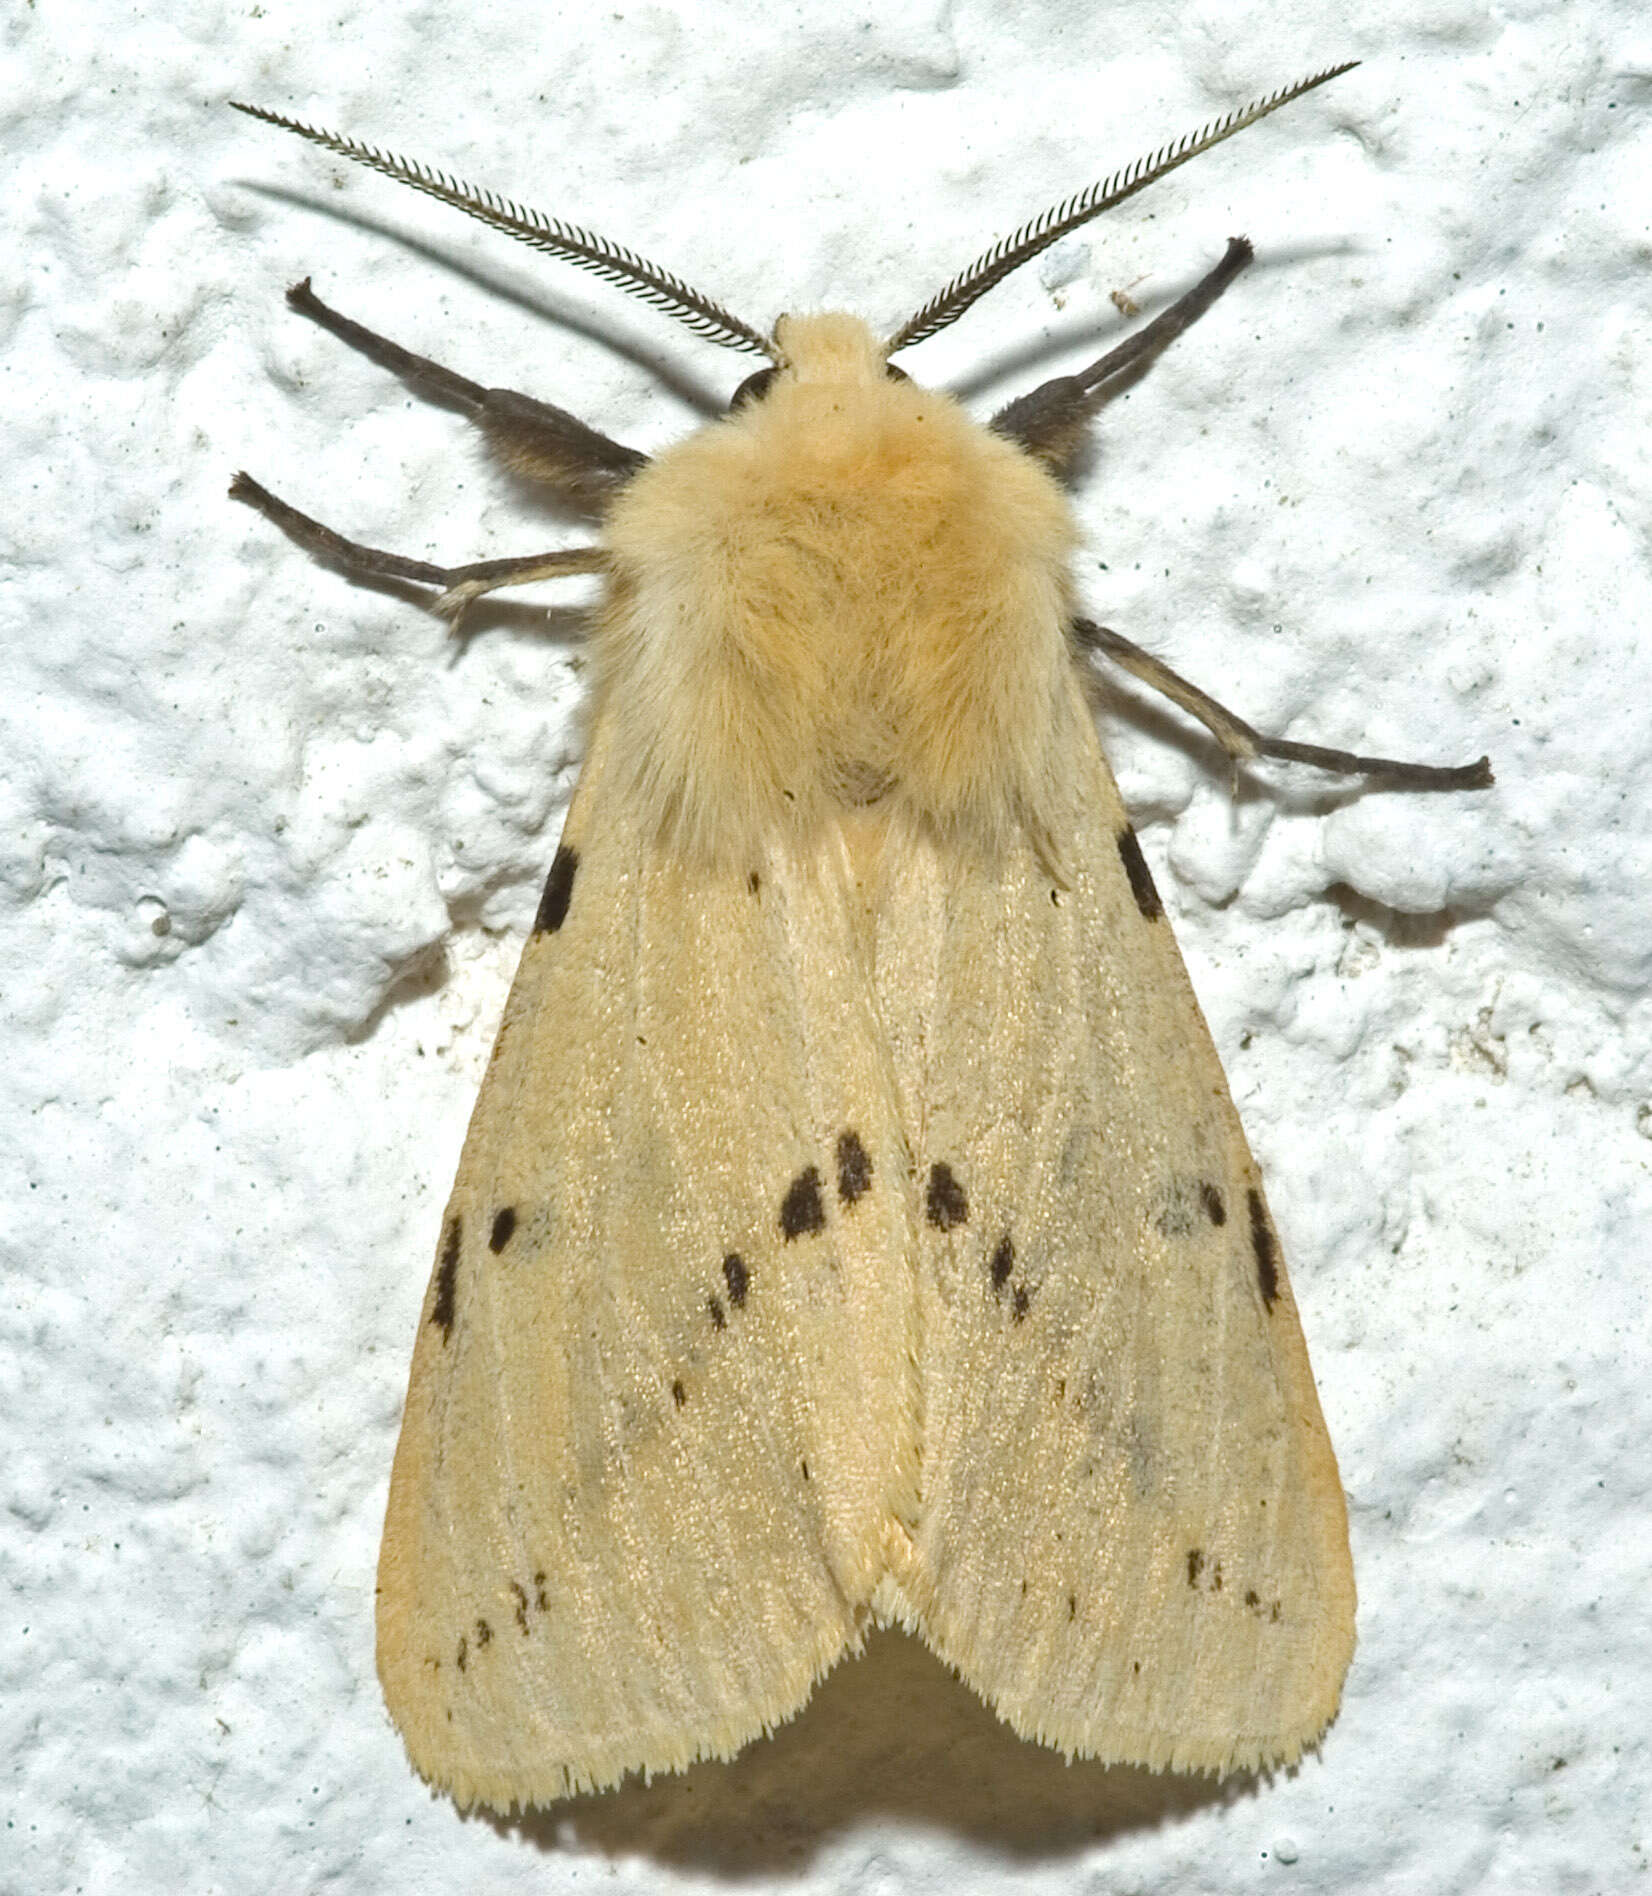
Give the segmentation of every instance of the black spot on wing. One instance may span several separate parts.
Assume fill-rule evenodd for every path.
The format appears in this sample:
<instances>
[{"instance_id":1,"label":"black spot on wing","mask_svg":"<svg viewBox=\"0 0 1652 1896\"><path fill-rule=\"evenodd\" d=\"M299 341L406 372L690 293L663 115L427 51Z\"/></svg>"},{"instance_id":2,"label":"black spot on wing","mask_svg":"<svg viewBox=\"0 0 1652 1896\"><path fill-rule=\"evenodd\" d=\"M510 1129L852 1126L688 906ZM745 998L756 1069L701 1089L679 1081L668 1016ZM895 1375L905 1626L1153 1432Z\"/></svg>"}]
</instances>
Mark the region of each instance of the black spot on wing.
<instances>
[{"instance_id":1,"label":"black spot on wing","mask_svg":"<svg viewBox=\"0 0 1652 1896\"><path fill-rule=\"evenodd\" d=\"M745 1304L750 1277L747 1267L739 1254L730 1252L723 1260L722 1269L731 1302L737 1309Z\"/></svg>"},{"instance_id":2,"label":"black spot on wing","mask_svg":"<svg viewBox=\"0 0 1652 1896\"><path fill-rule=\"evenodd\" d=\"M456 1655L456 1666L462 1672L466 1670L468 1654L468 1639L462 1635L459 1640Z\"/></svg>"},{"instance_id":3,"label":"black spot on wing","mask_svg":"<svg viewBox=\"0 0 1652 1896\"><path fill-rule=\"evenodd\" d=\"M859 1136L853 1129L841 1133L836 1143L837 1190L841 1203L851 1206L869 1189L873 1173L871 1158Z\"/></svg>"},{"instance_id":4,"label":"black spot on wing","mask_svg":"<svg viewBox=\"0 0 1652 1896\"><path fill-rule=\"evenodd\" d=\"M1212 1225L1219 1227L1225 1224L1227 1215L1224 1198L1219 1188L1213 1183L1208 1181L1201 1183L1199 1189L1202 1206Z\"/></svg>"},{"instance_id":5,"label":"black spot on wing","mask_svg":"<svg viewBox=\"0 0 1652 1896\"><path fill-rule=\"evenodd\" d=\"M1277 1240L1269 1222L1261 1194L1254 1187L1247 1191L1251 1236L1259 1290L1265 1306L1270 1312L1279 1297L1279 1277L1280 1255Z\"/></svg>"},{"instance_id":6,"label":"black spot on wing","mask_svg":"<svg viewBox=\"0 0 1652 1896\"><path fill-rule=\"evenodd\" d=\"M558 931L566 920L579 861L578 851L571 845L565 843L558 848L546 881L533 929L534 935Z\"/></svg>"},{"instance_id":7,"label":"black spot on wing","mask_svg":"<svg viewBox=\"0 0 1652 1896\"><path fill-rule=\"evenodd\" d=\"M1191 1588L1196 1588L1205 1562L1205 1557L1201 1549L1190 1549L1186 1556L1186 1565L1187 1585Z\"/></svg>"},{"instance_id":8,"label":"black spot on wing","mask_svg":"<svg viewBox=\"0 0 1652 1896\"><path fill-rule=\"evenodd\" d=\"M513 1616L520 1632L525 1636L530 1632L527 1614L528 1601L526 1592L519 1583L511 1581L508 1589L514 1600Z\"/></svg>"},{"instance_id":9,"label":"black spot on wing","mask_svg":"<svg viewBox=\"0 0 1652 1896\"><path fill-rule=\"evenodd\" d=\"M510 1241L516 1227L517 1217L514 1207L507 1206L500 1209L495 1215L489 1237L489 1248L495 1256L499 1255Z\"/></svg>"},{"instance_id":10,"label":"black spot on wing","mask_svg":"<svg viewBox=\"0 0 1652 1896\"><path fill-rule=\"evenodd\" d=\"M758 871L754 870L748 873L748 890L754 897L760 893L761 885L761 876Z\"/></svg>"},{"instance_id":11,"label":"black spot on wing","mask_svg":"<svg viewBox=\"0 0 1652 1896\"><path fill-rule=\"evenodd\" d=\"M708 1298L707 1306L710 1319L714 1329L720 1331L726 1327L726 1316L722 1305L719 1299L714 1295Z\"/></svg>"},{"instance_id":12,"label":"black spot on wing","mask_svg":"<svg viewBox=\"0 0 1652 1896\"><path fill-rule=\"evenodd\" d=\"M1013 1241L1007 1232L1000 1240L991 1258L989 1268L992 1285L995 1292L1002 1292L1014 1268L1015 1254Z\"/></svg>"},{"instance_id":13,"label":"black spot on wing","mask_svg":"<svg viewBox=\"0 0 1652 1896\"><path fill-rule=\"evenodd\" d=\"M1031 1295L1025 1285L1018 1285L1014 1291L1011 1302L1012 1320L1018 1324L1024 1320L1030 1307Z\"/></svg>"},{"instance_id":14,"label":"black spot on wing","mask_svg":"<svg viewBox=\"0 0 1652 1896\"><path fill-rule=\"evenodd\" d=\"M1133 897L1142 916L1150 921L1163 918L1163 907L1133 828L1127 824L1119 832L1116 840L1118 851L1129 881Z\"/></svg>"},{"instance_id":15,"label":"black spot on wing","mask_svg":"<svg viewBox=\"0 0 1652 1896\"><path fill-rule=\"evenodd\" d=\"M788 1186L780 1206L779 1225L787 1242L801 1236L815 1234L824 1229L826 1220L821 1195L821 1179L818 1167L810 1166L798 1174Z\"/></svg>"},{"instance_id":16,"label":"black spot on wing","mask_svg":"<svg viewBox=\"0 0 1652 1896\"><path fill-rule=\"evenodd\" d=\"M925 1211L927 1222L936 1229L946 1231L965 1225L969 1214L967 1193L948 1165L937 1161L931 1168L927 1186Z\"/></svg>"},{"instance_id":17,"label":"black spot on wing","mask_svg":"<svg viewBox=\"0 0 1652 1896\"><path fill-rule=\"evenodd\" d=\"M675 1406L682 1408L687 1402L687 1393L682 1380L678 1379L671 1384L671 1393Z\"/></svg>"},{"instance_id":18,"label":"black spot on wing","mask_svg":"<svg viewBox=\"0 0 1652 1896\"><path fill-rule=\"evenodd\" d=\"M462 1221L455 1215L448 1225L437 1275L436 1292L429 1320L442 1331L444 1344L450 1338L455 1318L456 1279L461 1247Z\"/></svg>"},{"instance_id":19,"label":"black spot on wing","mask_svg":"<svg viewBox=\"0 0 1652 1896\"><path fill-rule=\"evenodd\" d=\"M475 1635L478 1648L485 1648L492 1640L492 1631L490 1625L485 1619L478 1618L475 1624Z\"/></svg>"}]
</instances>

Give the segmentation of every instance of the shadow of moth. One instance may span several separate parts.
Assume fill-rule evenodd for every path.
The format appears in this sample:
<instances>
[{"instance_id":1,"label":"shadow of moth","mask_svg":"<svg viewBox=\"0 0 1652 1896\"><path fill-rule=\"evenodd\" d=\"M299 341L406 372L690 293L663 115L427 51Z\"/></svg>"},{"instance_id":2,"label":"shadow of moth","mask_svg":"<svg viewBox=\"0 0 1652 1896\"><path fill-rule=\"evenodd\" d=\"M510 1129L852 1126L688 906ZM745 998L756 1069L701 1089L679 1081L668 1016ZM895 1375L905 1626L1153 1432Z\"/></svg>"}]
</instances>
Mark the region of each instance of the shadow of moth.
<instances>
[{"instance_id":1,"label":"shadow of moth","mask_svg":"<svg viewBox=\"0 0 1652 1896\"><path fill-rule=\"evenodd\" d=\"M767 358L718 419L652 459L527 396L480 386L349 321L298 284L290 303L428 395L468 411L511 465L601 521L595 546L449 568L371 550L318 525L241 474L231 492L355 578L430 583L447 613L499 585L597 572L587 756L471 1122L419 1328L381 1551L376 1654L387 1702L416 1769L463 1805L526 1806L735 1751L799 1710L817 1680L878 1622L913 1630L1018 1732L1073 1755L1214 1774L1288 1764L1333 1718L1353 1645L1355 1599L1343 1497L1264 1190L1141 851L1099 747L1085 688L1086 652L1104 652L1208 725L1233 759L1292 758L1399 788L1476 788L1490 770L1418 767L1265 738L1125 639L1078 616L1068 564L1077 534L1060 482L1097 400L1206 311L1250 257L1241 239L1193 290L1083 372L1050 380L982 425L891 363L1056 239L1345 67L1264 98L1050 210L987 252L886 341L847 314L785 315L766 334L626 249L371 147L242 107L637 293L706 339Z\"/></svg>"}]
</instances>

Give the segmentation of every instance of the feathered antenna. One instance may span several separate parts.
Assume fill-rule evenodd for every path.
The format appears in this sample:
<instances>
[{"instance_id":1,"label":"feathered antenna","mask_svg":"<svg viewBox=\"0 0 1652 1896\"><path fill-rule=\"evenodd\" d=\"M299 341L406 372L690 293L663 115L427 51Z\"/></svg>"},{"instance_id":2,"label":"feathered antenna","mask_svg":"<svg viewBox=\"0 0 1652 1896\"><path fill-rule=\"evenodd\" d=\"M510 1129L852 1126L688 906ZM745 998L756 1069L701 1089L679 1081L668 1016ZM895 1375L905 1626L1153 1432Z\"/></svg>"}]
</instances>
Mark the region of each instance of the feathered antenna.
<instances>
[{"instance_id":1,"label":"feathered antenna","mask_svg":"<svg viewBox=\"0 0 1652 1896\"><path fill-rule=\"evenodd\" d=\"M891 355L946 328L1002 279L1074 229L1095 218L1202 153L1297 98L1359 65L1357 60L1331 67L1216 120L1196 133L1181 138L1042 213L990 249L913 316L892 336L885 349Z\"/></svg>"},{"instance_id":2,"label":"feathered antenna","mask_svg":"<svg viewBox=\"0 0 1652 1896\"><path fill-rule=\"evenodd\" d=\"M304 124L264 108L233 101L234 108L401 182L533 247L583 268L635 295L684 324L693 333L732 349L761 354L778 363L782 359L774 341L661 267L581 227L562 222L426 166L338 134Z\"/></svg>"}]
</instances>

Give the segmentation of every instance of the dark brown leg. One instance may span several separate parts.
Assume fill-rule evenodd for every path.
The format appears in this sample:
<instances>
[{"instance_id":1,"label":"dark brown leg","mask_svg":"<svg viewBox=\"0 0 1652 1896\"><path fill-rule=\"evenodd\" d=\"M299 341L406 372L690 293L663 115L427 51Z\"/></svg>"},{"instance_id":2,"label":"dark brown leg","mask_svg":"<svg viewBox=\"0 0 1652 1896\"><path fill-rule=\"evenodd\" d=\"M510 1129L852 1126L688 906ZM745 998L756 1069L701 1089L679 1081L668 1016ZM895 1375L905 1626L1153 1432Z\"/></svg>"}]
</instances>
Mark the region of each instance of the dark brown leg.
<instances>
[{"instance_id":1,"label":"dark brown leg","mask_svg":"<svg viewBox=\"0 0 1652 1896\"><path fill-rule=\"evenodd\" d=\"M229 496L253 507L305 549L355 579L366 581L409 581L443 588L434 609L454 619L475 598L498 588L571 574L606 571L606 557L600 548L573 548L551 553L446 567L374 549L348 539L283 502L243 472L233 477Z\"/></svg>"},{"instance_id":2,"label":"dark brown leg","mask_svg":"<svg viewBox=\"0 0 1652 1896\"><path fill-rule=\"evenodd\" d=\"M1089 418L1097 392L1105 382L1155 356L1203 315L1253 257L1252 245L1244 238L1230 239L1222 259L1195 286L1145 326L1077 374L1054 378L1007 405L992 420L990 427L1058 470L1065 467Z\"/></svg>"},{"instance_id":3,"label":"dark brown leg","mask_svg":"<svg viewBox=\"0 0 1652 1896\"><path fill-rule=\"evenodd\" d=\"M552 486L566 497L588 507L605 502L646 463L647 457L614 441L560 409L511 390L484 387L375 333L324 304L313 292L308 277L287 291L288 306L402 379L420 396L456 407L482 427L514 471Z\"/></svg>"},{"instance_id":4,"label":"dark brown leg","mask_svg":"<svg viewBox=\"0 0 1652 1896\"><path fill-rule=\"evenodd\" d=\"M1303 763L1329 771L1365 776L1382 787L1406 790L1464 790L1490 787L1494 780L1487 756L1461 767L1433 766L1360 756L1343 750L1264 736L1163 663L1110 629L1076 619L1072 627L1079 646L1104 653L1123 669L1161 693L1207 727L1235 764L1266 758Z\"/></svg>"}]
</instances>

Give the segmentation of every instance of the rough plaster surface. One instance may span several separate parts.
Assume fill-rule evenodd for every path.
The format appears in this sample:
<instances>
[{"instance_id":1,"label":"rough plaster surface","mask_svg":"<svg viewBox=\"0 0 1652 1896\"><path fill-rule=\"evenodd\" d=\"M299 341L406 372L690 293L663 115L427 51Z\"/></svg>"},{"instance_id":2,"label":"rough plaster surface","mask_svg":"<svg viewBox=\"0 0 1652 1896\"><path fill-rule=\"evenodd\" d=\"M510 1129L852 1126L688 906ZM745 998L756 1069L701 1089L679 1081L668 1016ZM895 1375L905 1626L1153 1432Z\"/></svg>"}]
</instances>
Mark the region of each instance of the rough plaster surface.
<instances>
[{"instance_id":1,"label":"rough plaster surface","mask_svg":"<svg viewBox=\"0 0 1652 1896\"><path fill-rule=\"evenodd\" d=\"M1 21L3 462L0 466L0 1005L4 1011L0 1338L0 1890L485 1890L1618 1891L1645 1873L1652 1657L1645 1277L1652 1206L1652 718L1647 714L1652 29L1635 3L1198 6L1038 4L397 8L18 0ZM1004 287L908 366L985 406L1118 336L1117 288L1152 313L1245 230L1259 257L1227 301L1104 416L1080 498L1088 606L1271 730L1448 762L1492 752L1498 788L1469 798L1363 796L1288 772L1231 800L1221 767L1173 715L1123 691L1105 730L1269 1179L1351 1503L1362 1632L1340 1722L1298 1772L1231 1786L1074 1766L1017 1742L917 1647L891 1635L833 1676L801 1719L739 1760L507 1825L459 1816L412 1777L380 1702L371 1653L375 1547L415 1317L467 1111L579 758L571 591L479 613L462 648L412 601L350 587L223 496L235 466L383 546L453 560L558 543L565 535L463 430L282 307L295 277L459 369L557 400L645 447L714 410L744 369L632 302L222 109L240 95L396 146L613 233L764 322L786 304L845 302L892 323L996 235L1070 189L1263 90L1347 55L1366 67L1169 181Z\"/></svg>"}]
</instances>

